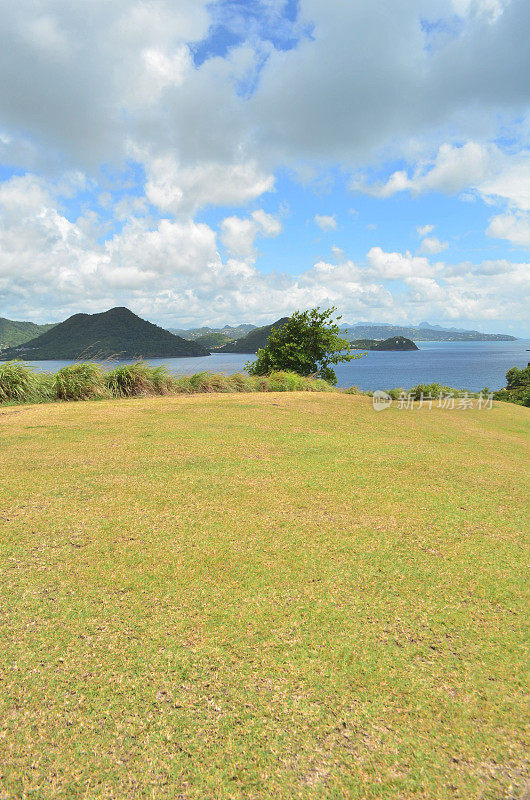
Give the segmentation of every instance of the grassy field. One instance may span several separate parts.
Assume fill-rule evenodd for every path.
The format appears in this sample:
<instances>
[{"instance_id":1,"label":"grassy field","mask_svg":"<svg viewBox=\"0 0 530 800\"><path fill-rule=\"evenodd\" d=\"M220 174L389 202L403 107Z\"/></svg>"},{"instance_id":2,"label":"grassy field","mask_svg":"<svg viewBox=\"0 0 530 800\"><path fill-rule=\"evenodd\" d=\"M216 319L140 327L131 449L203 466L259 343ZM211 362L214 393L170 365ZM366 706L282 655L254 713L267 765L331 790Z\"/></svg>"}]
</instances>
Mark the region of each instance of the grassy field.
<instances>
[{"instance_id":1,"label":"grassy field","mask_svg":"<svg viewBox=\"0 0 530 800\"><path fill-rule=\"evenodd\" d=\"M341 394L275 393L246 395L202 395L0 408L0 637L0 799L224 800L301 798L423 800L521 800L525 790L524 681L525 533L528 529L528 409L500 403L485 411L429 410L373 412L369 398Z\"/></svg>"}]
</instances>

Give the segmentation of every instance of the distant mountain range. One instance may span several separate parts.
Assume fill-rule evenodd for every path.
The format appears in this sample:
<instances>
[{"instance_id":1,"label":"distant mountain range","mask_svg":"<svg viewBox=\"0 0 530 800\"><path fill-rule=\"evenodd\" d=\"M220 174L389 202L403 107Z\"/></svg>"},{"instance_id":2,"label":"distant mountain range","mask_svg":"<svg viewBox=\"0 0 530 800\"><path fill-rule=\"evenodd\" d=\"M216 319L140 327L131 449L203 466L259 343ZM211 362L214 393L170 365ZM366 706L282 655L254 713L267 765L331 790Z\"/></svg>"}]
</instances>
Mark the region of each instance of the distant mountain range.
<instances>
[{"instance_id":1,"label":"distant mountain range","mask_svg":"<svg viewBox=\"0 0 530 800\"><path fill-rule=\"evenodd\" d=\"M3 348L17 346L26 342L53 328L54 324L36 324L31 322L19 321L14 321L4 318L0 318L0 350Z\"/></svg>"},{"instance_id":2,"label":"distant mountain range","mask_svg":"<svg viewBox=\"0 0 530 800\"><path fill-rule=\"evenodd\" d=\"M382 322L371 322L345 323L340 326L342 333L348 340L359 339L377 339L381 340L396 336L401 336L418 341L514 341L517 337L505 334L488 334L473 330L468 330L455 327L445 327L425 321L415 325L410 324L398 325ZM240 340L250 332L257 330L256 326L247 323L237 326L225 326L221 328L206 327L190 329L168 329L172 332L186 339L199 340L204 346L218 349L227 343L216 337L207 338L212 334L221 334L229 339ZM224 352L244 352L237 350L227 350ZM245 348L249 343L245 342Z\"/></svg>"},{"instance_id":3,"label":"distant mountain range","mask_svg":"<svg viewBox=\"0 0 530 800\"><path fill-rule=\"evenodd\" d=\"M185 339L192 340L202 339L213 334L218 334L226 337L226 340L235 340L244 336L257 327L257 326L247 323L236 326L232 326L226 325L221 328L216 328L204 326L199 328L183 329L167 328L170 332Z\"/></svg>"},{"instance_id":4,"label":"distant mountain range","mask_svg":"<svg viewBox=\"0 0 530 800\"><path fill-rule=\"evenodd\" d=\"M352 341L356 339L384 339L394 336L401 336L417 341L514 341L517 337L504 334L489 334L476 331L453 328L444 328L438 325L431 325L424 321L418 326L399 326L387 323L366 323L341 324L340 328L345 339Z\"/></svg>"},{"instance_id":5,"label":"distant mountain range","mask_svg":"<svg viewBox=\"0 0 530 800\"><path fill-rule=\"evenodd\" d=\"M128 309L123 307L118 307L99 314L76 314L42 334L21 345L1 351L1 359L49 360L101 358L116 356L120 358L165 358L208 355L209 351L201 345L172 334L168 331L140 318Z\"/></svg>"},{"instance_id":6,"label":"distant mountain range","mask_svg":"<svg viewBox=\"0 0 530 800\"><path fill-rule=\"evenodd\" d=\"M286 317L278 320L272 324L253 329L251 332L244 336L219 348L216 352L227 353L231 353L252 354L256 353L259 348L265 347L268 338L273 328L279 327L287 323L290 318Z\"/></svg>"},{"instance_id":7,"label":"distant mountain range","mask_svg":"<svg viewBox=\"0 0 530 800\"><path fill-rule=\"evenodd\" d=\"M221 328L203 327L186 330L174 328L167 330L142 319L126 308L120 307L98 314L77 314L58 324L39 325L31 322L21 322L0 318L0 359L53 360L57 359L104 358L114 355L124 358L164 358L206 355L210 352L252 354L265 345L272 328L288 322L287 316L269 325L257 327L249 323L233 326L226 325ZM425 322L415 325L395 325L388 323L360 322L340 325L342 337L366 349L374 349L374 343L398 337L415 341L515 341L516 337L504 334L489 334L457 328L445 328Z\"/></svg>"}]
</instances>

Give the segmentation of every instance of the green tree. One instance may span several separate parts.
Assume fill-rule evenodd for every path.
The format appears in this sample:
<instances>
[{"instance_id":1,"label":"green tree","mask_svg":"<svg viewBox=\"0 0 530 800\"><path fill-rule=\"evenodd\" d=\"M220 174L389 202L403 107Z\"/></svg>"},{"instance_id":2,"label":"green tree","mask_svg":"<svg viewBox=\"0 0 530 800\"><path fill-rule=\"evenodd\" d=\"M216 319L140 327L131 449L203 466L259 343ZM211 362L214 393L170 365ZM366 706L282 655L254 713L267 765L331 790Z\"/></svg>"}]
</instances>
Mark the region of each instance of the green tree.
<instances>
[{"instance_id":1,"label":"green tree","mask_svg":"<svg viewBox=\"0 0 530 800\"><path fill-rule=\"evenodd\" d=\"M325 310L318 308L301 312L295 312L285 324L272 330L265 347L258 350L256 361L247 363L246 368L251 375L266 375L279 370L289 370L304 376L315 375L333 384L337 382L336 374L330 365L363 357L362 353L350 353L350 343L339 336L340 330L337 324L341 317L334 318L336 307Z\"/></svg>"}]
</instances>

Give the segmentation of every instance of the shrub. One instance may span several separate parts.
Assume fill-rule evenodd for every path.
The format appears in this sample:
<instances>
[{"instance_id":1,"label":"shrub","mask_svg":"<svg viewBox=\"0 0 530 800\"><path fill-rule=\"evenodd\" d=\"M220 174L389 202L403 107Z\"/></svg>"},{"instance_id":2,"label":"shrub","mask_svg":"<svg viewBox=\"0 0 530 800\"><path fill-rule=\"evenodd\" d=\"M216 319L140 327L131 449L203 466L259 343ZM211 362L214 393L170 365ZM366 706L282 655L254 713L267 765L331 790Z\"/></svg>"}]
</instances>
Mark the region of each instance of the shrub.
<instances>
[{"instance_id":1,"label":"shrub","mask_svg":"<svg viewBox=\"0 0 530 800\"><path fill-rule=\"evenodd\" d=\"M334 389L327 381L321 379L314 379L310 377L305 377L290 371L276 371L269 374L270 391L329 391Z\"/></svg>"},{"instance_id":2,"label":"shrub","mask_svg":"<svg viewBox=\"0 0 530 800\"><path fill-rule=\"evenodd\" d=\"M64 367L55 374L55 390L57 398L63 400L83 400L106 397L110 394L105 382L103 371L96 363L86 362Z\"/></svg>"},{"instance_id":3,"label":"shrub","mask_svg":"<svg viewBox=\"0 0 530 800\"><path fill-rule=\"evenodd\" d=\"M515 367L507 371L506 375L507 383L507 387L494 393L495 400L502 400L527 407L530 407L530 363L526 368L522 369Z\"/></svg>"},{"instance_id":4,"label":"shrub","mask_svg":"<svg viewBox=\"0 0 530 800\"><path fill-rule=\"evenodd\" d=\"M43 402L55 400L56 398L55 376L50 373L36 373L35 376L36 385L35 390L35 402Z\"/></svg>"},{"instance_id":5,"label":"shrub","mask_svg":"<svg viewBox=\"0 0 530 800\"><path fill-rule=\"evenodd\" d=\"M302 391L308 388L311 383L311 381L293 372L278 373L277 378L285 382L285 391ZM271 374L271 382L275 377Z\"/></svg>"},{"instance_id":6,"label":"shrub","mask_svg":"<svg viewBox=\"0 0 530 800\"><path fill-rule=\"evenodd\" d=\"M437 399L441 394L446 395L451 394L457 397L462 390L460 390L437 383L432 383L428 384L420 383L410 389L407 393L411 395L414 400L419 400L422 394L425 397L430 396ZM402 390L395 390L401 393Z\"/></svg>"}]
</instances>

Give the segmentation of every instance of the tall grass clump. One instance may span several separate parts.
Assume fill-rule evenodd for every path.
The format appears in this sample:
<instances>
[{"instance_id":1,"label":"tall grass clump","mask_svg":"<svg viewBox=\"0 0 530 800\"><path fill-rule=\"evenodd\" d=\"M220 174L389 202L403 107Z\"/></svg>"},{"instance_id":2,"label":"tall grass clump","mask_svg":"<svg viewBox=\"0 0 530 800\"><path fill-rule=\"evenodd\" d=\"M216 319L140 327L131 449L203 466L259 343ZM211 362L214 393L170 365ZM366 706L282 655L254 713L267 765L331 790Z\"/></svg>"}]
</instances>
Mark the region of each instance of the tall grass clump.
<instances>
[{"instance_id":1,"label":"tall grass clump","mask_svg":"<svg viewBox=\"0 0 530 800\"><path fill-rule=\"evenodd\" d=\"M89 362L85 362L61 368L55 375L55 391L57 399L64 400L83 400L108 397L110 393L105 383L105 374L99 365Z\"/></svg>"},{"instance_id":2,"label":"tall grass clump","mask_svg":"<svg viewBox=\"0 0 530 800\"><path fill-rule=\"evenodd\" d=\"M327 392L332 392L337 390L327 381L319 378L315 379L307 378L307 385L305 388L306 391Z\"/></svg>"},{"instance_id":3,"label":"tall grass clump","mask_svg":"<svg viewBox=\"0 0 530 800\"><path fill-rule=\"evenodd\" d=\"M164 365L159 365L158 367L149 367L149 373L150 379L154 392L161 395L171 393L174 389L175 380L168 368Z\"/></svg>"},{"instance_id":4,"label":"tall grass clump","mask_svg":"<svg viewBox=\"0 0 530 800\"><path fill-rule=\"evenodd\" d=\"M229 391L242 392L251 392L255 390L255 383L251 376L240 373L236 373L229 376L228 380L229 382Z\"/></svg>"},{"instance_id":5,"label":"tall grass clump","mask_svg":"<svg viewBox=\"0 0 530 800\"><path fill-rule=\"evenodd\" d=\"M201 372L193 375L189 378L189 391L192 393L210 393L212 392L219 393L230 392L230 387L229 378L222 374L215 374L207 372Z\"/></svg>"},{"instance_id":6,"label":"tall grass clump","mask_svg":"<svg viewBox=\"0 0 530 800\"><path fill-rule=\"evenodd\" d=\"M269 391L333 391L333 387L325 380L302 376L294 372L288 371L277 371L272 373L268 376L269 380Z\"/></svg>"},{"instance_id":7,"label":"tall grass clump","mask_svg":"<svg viewBox=\"0 0 530 800\"><path fill-rule=\"evenodd\" d=\"M140 395L144 395L152 391L152 385L148 373L148 367L144 362L139 362L131 365L119 365L105 375L104 380L106 386L112 395L116 397L128 397Z\"/></svg>"},{"instance_id":8,"label":"tall grass clump","mask_svg":"<svg viewBox=\"0 0 530 800\"><path fill-rule=\"evenodd\" d=\"M177 394L188 394L192 393L191 382L191 376L184 375L173 379L173 384L172 391Z\"/></svg>"},{"instance_id":9,"label":"tall grass clump","mask_svg":"<svg viewBox=\"0 0 530 800\"><path fill-rule=\"evenodd\" d=\"M35 395L37 390L37 380L34 372L31 367L27 366L23 362L14 360L0 364L0 402L30 402L35 399Z\"/></svg>"},{"instance_id":10,"label":"tall grass clump","mask_svg":"<svg viewBox=\"0 0 530 800\"><path fill-rule=\"evenodd\" d=\"M130 365L119 365L109 372L105 374L104 379L105 385L111 394L116 397L124 397L143 396L153 394L168 394L173 388L174 381L165 365L151 367L144 362L140 361Z\"/></svg>"}]
</instances>

